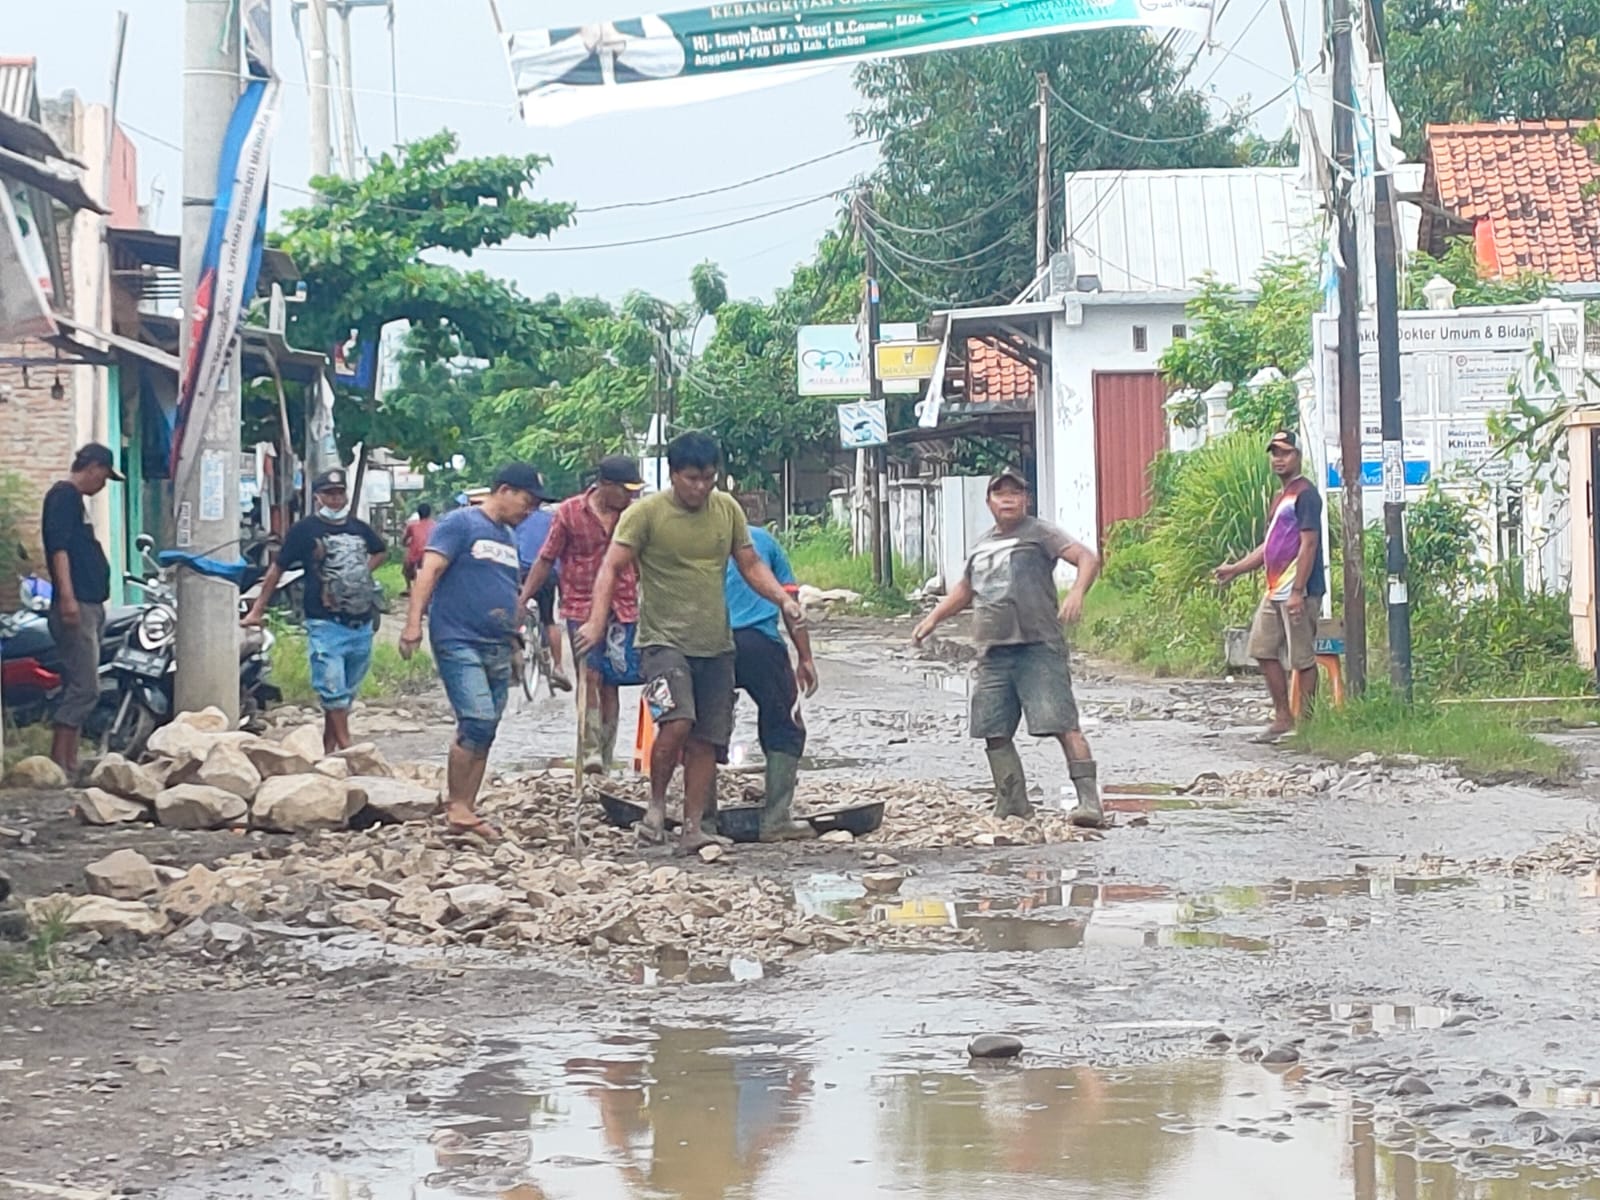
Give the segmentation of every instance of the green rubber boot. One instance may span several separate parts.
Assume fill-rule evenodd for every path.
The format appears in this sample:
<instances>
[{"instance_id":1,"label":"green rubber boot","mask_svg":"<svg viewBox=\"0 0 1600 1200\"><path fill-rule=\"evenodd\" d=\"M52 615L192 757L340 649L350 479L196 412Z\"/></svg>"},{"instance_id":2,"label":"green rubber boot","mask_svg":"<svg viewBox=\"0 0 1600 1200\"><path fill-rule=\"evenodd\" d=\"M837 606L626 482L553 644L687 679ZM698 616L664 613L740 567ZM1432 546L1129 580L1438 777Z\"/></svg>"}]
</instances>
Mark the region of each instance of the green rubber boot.
<instances>
[{"instance_id":1,"label":"green rubber boot","mask_svg":"<svg viewBox=\"0 0 1600 1200\"><path fill-rule=\"evenodd\" d=\"M815 838L815 832L809 824L795 821L791 815L800 761L797 756L779 752L769 752L766 757L765 782L765 796L760 823L760 841L768 842Z\"/></svg>"},{"instance_id":2,"label":"green rubber boot","mask_svg":"<svg viewBox=\"0 0 1600 1200\"><path fill-rule=\"evenodd\" d=\"M1003 748L985 750L995 787L995 804L993 812L996 817L1028 817L1033 815L1033 807L1027 795L1026 779L1019 753L1013 743L1007 743Z\"/></svg>"},{"instance_id":3,"label":"green rubber boot","mask_svg":"<svg viewBox=\"0 0 1600 1200\"><path fill-rule=\"evenodd\" d=\"M1068 762L1069 775L1077 794L1078 803L1068 814L1069 823L1077 827L1093 829L1104 829L1107 823L1100 797L1097 780L1097 764L1093 759Z\"/></svg>"}]
</instances>

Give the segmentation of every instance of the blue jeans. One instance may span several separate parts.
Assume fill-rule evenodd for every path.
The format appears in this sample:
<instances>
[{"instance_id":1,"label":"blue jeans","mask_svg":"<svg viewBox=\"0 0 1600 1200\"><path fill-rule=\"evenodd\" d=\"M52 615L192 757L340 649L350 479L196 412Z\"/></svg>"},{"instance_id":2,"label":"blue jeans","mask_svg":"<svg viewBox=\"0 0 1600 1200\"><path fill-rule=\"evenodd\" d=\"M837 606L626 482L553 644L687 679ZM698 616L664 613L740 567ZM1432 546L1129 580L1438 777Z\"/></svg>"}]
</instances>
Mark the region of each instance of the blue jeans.
<instances>
[{"instance_id":1,"label":"blue jeans","mask_svg":"<svg viewBox=\"0 0 1600 1200\"><path fill-rule=\"evenodd\" d=\"M308 619L305 623L308 638L312 685L324 710L349 710L370 667L374 632L371 623L356 628L327 619Z\"/></svg>"},{"instance_id":2,"label":"blue jeans","mask_svg":"<svg viewBox=\"0 0 1600 1200\"><path fill-rule=\"evenodd\" d=\"M494 742L510 689L513 674L511 646L509 642L494 644L447 642L433 647L440 677L457 720L456 743L474 756L485 756Z\"/></svg>"}]
</instances>

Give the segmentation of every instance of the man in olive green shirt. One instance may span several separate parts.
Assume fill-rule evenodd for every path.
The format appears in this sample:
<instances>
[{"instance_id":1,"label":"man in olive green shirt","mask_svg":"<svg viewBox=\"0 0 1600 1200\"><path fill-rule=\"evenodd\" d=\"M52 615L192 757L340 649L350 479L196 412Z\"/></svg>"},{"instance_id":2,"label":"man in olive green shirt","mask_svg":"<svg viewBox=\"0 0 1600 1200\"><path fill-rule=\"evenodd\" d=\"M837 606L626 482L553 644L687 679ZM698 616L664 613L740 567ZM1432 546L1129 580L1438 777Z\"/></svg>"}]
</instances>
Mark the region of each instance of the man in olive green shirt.
<instances>
[{"instance_id":1,"label":"man in olive green shirt","mask_svg":"<svg viewBox=\"0 0 1600 1200\"><path fill-rule=\"evenodd\" d=\"M724 585L727 561L731 556L751 588L780 608L791 631L804 625L804 609L785 592L752 545L745 515L734 498L715 490L721 451L711 436L691 431L668 445L670 488L632 506L619 521L594 588L592 616L577 633L579 654L601 643L618 573L637 563L641 590L638 635L646 684L645 696L659 729L650 762L651 805L639 832L643 841L664 842L667 787L681 757L684 767L684 818L679 850L688 854L716 840L701 827L702 816L715 804L717 759L732 737L734 684L734 643L728 620Z\"/></svg>"}]
</instances>

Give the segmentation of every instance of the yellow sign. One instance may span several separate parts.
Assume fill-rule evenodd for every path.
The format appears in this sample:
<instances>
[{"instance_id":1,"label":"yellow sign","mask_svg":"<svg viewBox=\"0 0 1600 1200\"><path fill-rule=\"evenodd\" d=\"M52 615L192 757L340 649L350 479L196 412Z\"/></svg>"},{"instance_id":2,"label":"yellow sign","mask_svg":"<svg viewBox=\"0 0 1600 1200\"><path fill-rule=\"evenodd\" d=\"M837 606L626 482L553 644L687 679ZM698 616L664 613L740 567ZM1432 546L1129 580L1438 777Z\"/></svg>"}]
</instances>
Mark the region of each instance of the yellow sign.
<instances>
[{"instance_id":1,"label":"yellow sign","mask_svg":"<svg viewBox=\"0 0 1600 1200\"><path fill-rule=\"evenodd\" d=\"M903 342L880 342L876 348L876 365L878 378L883 381L894 380L917 380L930 378L934 371L940 347L940 342L907 341Z\"/></svg>"}]
</instances>

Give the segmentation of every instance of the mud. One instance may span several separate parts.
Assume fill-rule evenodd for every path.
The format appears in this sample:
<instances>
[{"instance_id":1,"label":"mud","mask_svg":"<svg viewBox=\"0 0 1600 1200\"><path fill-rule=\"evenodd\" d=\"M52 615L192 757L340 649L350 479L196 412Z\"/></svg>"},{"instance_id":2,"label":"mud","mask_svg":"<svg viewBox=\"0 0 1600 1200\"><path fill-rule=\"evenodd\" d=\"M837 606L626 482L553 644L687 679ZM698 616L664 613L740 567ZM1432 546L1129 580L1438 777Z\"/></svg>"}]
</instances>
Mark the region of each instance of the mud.
<instances>
[{"instance_id":1,"label":"mud","mask_svg":"<svg viewBox=\"0 0 1600 1200\"><path fill-rule=\"evenodd\" d=\"M158 958L111 959L107 972L139 970L153 992L79 1007L49 1006L36 994L0 998L0 1196L68 1195L18 1185L176 1197L624 1197L951 1196L1503 1198L1600 1195L1600 1001L1592 984L1600 884L1579 853L1565 875L1529 856L1591 826L1593 778L1570 790L1456 786L1436 772L1366 773L1314 794L1282 783L1323 767L1247 741L1262 713L1253 685L1121 680L1081 665L1080 699L1117 825L1099 840L1022 848L930 850L901 854L908 879L893 897L867 894L861 850L734 851L731 869L786 877L800 906L868 922L932 924L969 933L922 948L802 954L767 969L742 961L700 968L667 951L623 981L575 966L553 973L532 956L404 955L358 940L303 950L302 979L257 978L246 963L199 978ZM828 622L816 634L826 692L807 708L813 776L985 786L982 750L964 737L960 691L937 680L960 670L902 650L905 628ZM509 721L496 765L540 768L571 754L567 706L548 701ZM103 832L54 829L43 807L19 822L5 797L6 824L41 825L30 872L51 879L109 848ZM1047 802L1067 783L1057 748L1021 742L1030 781ZM1016 1033L1027 1048L1011 1065L969 1064L964 1047L979 1032ZM447 734L440 728L383 737L390 758L441 758ZM1214 796L1189 784L1213 772L1259 771L1262 786ZM1586 764L1600 762L1594 742L1562 733ZM753 713L741 707L741 736L753 760Z\"/></svg>"}]
</instances>

